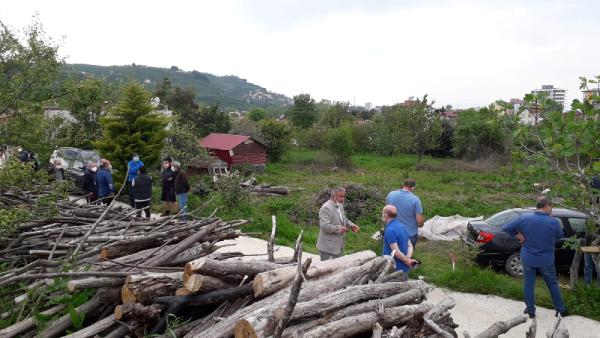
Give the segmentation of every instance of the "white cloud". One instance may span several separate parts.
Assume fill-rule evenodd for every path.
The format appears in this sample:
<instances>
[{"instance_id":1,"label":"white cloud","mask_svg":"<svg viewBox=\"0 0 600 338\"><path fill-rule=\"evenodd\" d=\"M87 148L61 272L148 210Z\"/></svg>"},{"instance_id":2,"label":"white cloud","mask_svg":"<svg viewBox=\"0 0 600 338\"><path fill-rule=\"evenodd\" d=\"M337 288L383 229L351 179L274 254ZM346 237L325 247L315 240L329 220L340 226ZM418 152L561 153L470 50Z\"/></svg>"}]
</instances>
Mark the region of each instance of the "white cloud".
<instances>
[{"instance_id":1,"label":"white cloud","mask_svg":"<svg viewBox=\"0 0 600 338\"><path fill-rule=\"evenodd\" d=\"M578 76L599 74L600 46L594 36L600 25L593 13L599 13L600 5L593 1L573 1L566 3L558 1L499 1L487 3L480 1L439 1L417 2L408 5L397 2L331 1L248 1L211 2L107 1L94 3L77 1L28 1L14 2L0 9L0 19L14 27L21 27L30 22L31 15L37 10L49 34L54 37L66 36L62 52L70 62L110 65L134 63L168 67L175 65L188 70L192 69L219 74L234 74L275 91L290 95L307 92L318 98L390 104L414 95L428 94L439 103L457 106L485 105L499 98L521 97L527 91L542 84L554 84L569 90L568 100L579 97Z\"/></svg>"}]
</instances>

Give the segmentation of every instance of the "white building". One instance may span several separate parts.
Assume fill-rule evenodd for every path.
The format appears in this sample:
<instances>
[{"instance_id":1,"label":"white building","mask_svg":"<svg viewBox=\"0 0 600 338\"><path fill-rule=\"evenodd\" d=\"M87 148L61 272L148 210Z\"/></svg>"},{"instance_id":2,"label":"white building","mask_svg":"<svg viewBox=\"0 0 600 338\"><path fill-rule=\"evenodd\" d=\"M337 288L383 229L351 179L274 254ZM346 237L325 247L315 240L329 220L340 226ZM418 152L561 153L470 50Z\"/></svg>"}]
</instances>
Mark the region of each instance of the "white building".
<instances>
[{"instance_id":1,"label":"white building","mask_svg":"<svg viewBox=\"0 0 600 338\"><path fill-rule=\"evenodd\" d=\"M532 90L533 95L534 94L538 94L543 93L547 94L549 98L559 103L564 107L565 105L565 100L566 90L564 89L556 88L552 85L542 85L541 89L536 89Z\"/></svg>"},{"instance_id":2,"label":"white building","mask_svg":"<svg viewBox=\"0 0 600 338\"><path fill-rule=\"evenodd\" d=\"M366 102L365 105L365 109L367 110L371 110L372 108L373 107L371 102Z\"/></svg>"}]
</instances>

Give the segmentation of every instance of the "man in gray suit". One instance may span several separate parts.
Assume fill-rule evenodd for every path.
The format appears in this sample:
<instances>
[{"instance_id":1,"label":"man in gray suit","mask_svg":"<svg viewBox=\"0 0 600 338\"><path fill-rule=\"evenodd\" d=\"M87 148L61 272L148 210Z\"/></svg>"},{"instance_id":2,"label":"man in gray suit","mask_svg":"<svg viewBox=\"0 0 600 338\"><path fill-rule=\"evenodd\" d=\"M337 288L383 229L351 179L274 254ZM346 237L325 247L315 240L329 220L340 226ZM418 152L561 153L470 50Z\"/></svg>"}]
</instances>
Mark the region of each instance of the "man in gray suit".
<instances>
[{"instance_id":1,"label":"man in gray suit","mask_svg":"<svg viewBox=\"0 0 600 338\"><path fill-rule=\"evenodd\" d=\"M323 204L319 211L320 231L317 246L320 252L320 258L322 261L339 257L343 250L345 240L344 238L347 231L350 230L355 233L359 231L359 226L347 219L343 207L346 192L343 187L331 189L331 199Z\"/></svg>"}]
</instances>

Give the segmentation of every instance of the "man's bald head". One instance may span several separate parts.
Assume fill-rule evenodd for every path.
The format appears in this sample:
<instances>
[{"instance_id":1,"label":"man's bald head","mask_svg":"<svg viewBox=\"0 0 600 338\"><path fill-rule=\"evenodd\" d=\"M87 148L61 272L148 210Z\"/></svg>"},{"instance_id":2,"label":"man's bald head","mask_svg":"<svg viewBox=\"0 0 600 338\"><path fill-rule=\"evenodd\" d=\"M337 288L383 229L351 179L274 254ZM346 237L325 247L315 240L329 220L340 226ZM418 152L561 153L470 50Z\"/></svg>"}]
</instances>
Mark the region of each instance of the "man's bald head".
<instances>
[{"instance_id":1,"label":"man's bald head","mask_svg":"<svg viewBox=\"0 0 600 338\"><path fill-rule=\"evenodd\" d=\"M397 208L393 205L387 205L383 208L382 213L382 220L387 223L396 218L397 214Z\"/></svg>"}]
</instances>

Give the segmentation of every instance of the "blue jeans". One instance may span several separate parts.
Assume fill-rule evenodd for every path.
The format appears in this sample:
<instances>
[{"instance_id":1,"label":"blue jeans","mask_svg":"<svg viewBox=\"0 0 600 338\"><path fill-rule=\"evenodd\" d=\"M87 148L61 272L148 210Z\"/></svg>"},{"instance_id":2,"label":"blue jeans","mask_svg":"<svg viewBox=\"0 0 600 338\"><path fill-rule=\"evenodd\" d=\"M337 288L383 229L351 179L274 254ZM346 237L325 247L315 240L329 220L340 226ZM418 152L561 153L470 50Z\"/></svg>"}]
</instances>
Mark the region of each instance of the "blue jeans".
<instances>
[{"instance_id":1,"label":"blue jeans","mask_svg":"<svg viewBox=\"0 0 600 338\"><path fill-rule=\"evenodd\" d=\"M535 295L534 293L535 289L536 273L539 272L541 276L542 276L549 291L554 305L557 311L562 312L567 311L561 295L556 275L556 270L554 264L541 267L534 267L523 264L524 278L525 278L524 287L524 295L526 307L526 313L535 315Z\"/></svg>"},{"instance_id":2,"label":"blue jeans","mask_svg":"<svg viewBox=\"0 0 600 338\"><path fill-rule=\"evenodd\" d=\"M600 285L600 276L596 270L596 268L592 258L592 254L584 253L584 280L586 284L591 284L593 281L593 276L595 271L598 284L599 287Z\"/></svg>"},{"instance_id":3,"label":"blue jeans","mask_svg":"<svg viewBox=\"0 0 600 338\"><path fill-rule=\"evenodd\" d=\"M178 194L176 195L179 208L179 209L183 211L182 214L185 214L185 210L187 203L188 198L188 194L186 193L181 193L183 194Z\"/></svg>"}]
</instances>

